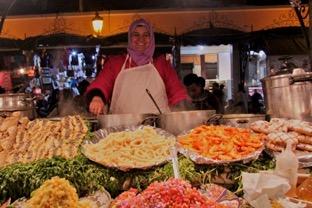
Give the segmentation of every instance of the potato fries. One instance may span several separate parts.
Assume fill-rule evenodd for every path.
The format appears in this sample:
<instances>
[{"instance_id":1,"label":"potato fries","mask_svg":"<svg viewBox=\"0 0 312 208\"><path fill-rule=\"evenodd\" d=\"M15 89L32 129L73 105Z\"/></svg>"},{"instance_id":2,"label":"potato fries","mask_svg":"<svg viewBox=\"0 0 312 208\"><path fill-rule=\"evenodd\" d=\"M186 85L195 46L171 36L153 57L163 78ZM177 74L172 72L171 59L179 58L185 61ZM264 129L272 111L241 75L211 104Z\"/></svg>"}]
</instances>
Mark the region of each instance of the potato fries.
<instances>
[{"instance_id":1,"label":"potato fries","mask_svg":"<svg viewBox=\"0 0 312 208\"><path fill-rule=\"evenodd\" d=\"M188 149L197 153L205 157L217 160L231 160L240 159L254 152L262 146L263 146L263 140L265 136L263 134L259 134L253 133L248 129L238 128L226 126L211 126L203 125L193 129L190 133L184 136L180 136L178 139L178 143L184 148Z\"/></svg>"}]
</instances>

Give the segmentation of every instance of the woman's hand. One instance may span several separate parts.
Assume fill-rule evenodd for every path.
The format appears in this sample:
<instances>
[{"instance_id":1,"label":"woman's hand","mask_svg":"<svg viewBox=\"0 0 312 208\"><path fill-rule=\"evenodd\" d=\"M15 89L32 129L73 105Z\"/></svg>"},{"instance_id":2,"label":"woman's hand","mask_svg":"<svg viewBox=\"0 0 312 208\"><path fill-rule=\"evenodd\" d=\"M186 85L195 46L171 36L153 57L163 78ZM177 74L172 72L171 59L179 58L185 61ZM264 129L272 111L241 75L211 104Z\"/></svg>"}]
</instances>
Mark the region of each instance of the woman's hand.
<instances>
[{"instance_id":1,"label":"woman's hand","mask_svg":"<svg viewBox=\"0 0 312 208\"><path fill-rule=\"evenodd\" d=\"M91 101L89 107L89 111L94 114L97 115L104 113L106 113L106 110L105 105L101 97L97 96L94 96Z\"/></svg>"}]
</instances>

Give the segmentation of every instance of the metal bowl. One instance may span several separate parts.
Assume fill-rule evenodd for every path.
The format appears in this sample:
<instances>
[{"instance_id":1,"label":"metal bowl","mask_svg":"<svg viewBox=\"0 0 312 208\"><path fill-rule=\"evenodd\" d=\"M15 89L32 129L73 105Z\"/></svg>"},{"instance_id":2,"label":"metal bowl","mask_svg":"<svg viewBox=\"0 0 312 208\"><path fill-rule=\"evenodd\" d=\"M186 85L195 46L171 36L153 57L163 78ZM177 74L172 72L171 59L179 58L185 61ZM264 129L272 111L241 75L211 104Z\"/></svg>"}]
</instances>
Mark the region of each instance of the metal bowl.
<instances>
[{"instance_id":1,"label":"metal bowl","mask_svg":"<svg viewBox=\"0 0 312 208\"><path fill-rule=\"evenodd\" d=\"M158 117L157 115L153 114L109 114L107 115L100 115L97 117L99 124L100 128L103 129L115 127L117 127L138 126L144 124L154 126L156 125L156 121Z\"/></svg>"},{"instance_id":2,"label":"metal bowl","mask_svg":"<svg viewBox=\"0 0 312 208\"><path fill-rule=\"evenodd\" d=\"M206 124L208 119L216 113L216 111L214 110L199 110L197 111L187 111L173 112L161 114L159 116L159 127L175 135L181 134L180 133L191 129L203 124Z\"/></svg>"},{"instance_id":3,"label":"metal bowl","mask_svg":"<svg viewBox=\"0 0 312 208\"><path fill-rule=\"evenodd\" d=\"M236 127L245 128L249 128L249 126L252 122L260 120L265 120L266 118L267 117L263 114L224 114L220 120L219 119L219 124L231 126Z\"/></svg>"},{"instance_id":4,"label":"metal bowl","mask_svg":"<svg viewBox=\"0 0 312 208\"><path fill-rule=\"evenodd\" d=\"M18 111L18 110L22 111L30 109L34 108L33 107L33 100L30 96L30 95L22 93L12 93L8 94L4 94L0 95L0 111Z\"/></svg>"},{"instance_id":5,"label":"metal bowl","mask_svg":"<svg viewBox=\"0 0 312 208\"><path fill-rule=\"evenodd\" d=\"M21 116L26 116L30 119L34 119L35 117L35 112L33 100L30 96L30 95L22 93L11 93L9 94L1 94L0 97L0 114L5 116L9 116L14 112L18 111L23 115Z\"/></svg>"}]
</instances>

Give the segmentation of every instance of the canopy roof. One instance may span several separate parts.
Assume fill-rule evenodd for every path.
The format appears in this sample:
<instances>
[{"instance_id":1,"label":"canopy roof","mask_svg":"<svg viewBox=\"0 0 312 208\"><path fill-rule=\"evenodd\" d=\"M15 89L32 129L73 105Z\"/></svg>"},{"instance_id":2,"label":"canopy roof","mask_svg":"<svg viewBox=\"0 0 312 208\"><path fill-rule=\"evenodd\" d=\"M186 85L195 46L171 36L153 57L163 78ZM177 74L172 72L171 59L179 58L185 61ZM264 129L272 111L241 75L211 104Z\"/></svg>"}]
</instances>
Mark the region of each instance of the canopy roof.
<instances>
[{"instance_id":1,"label":"canopy roof","mask_svg":"<svg viewBox=\"0 0 312 208\"><path fill-rule=\"evenodd\" d=\"M63 47L74 46L89 47L99 45L103 47L114 47L118 48L127 46L127 33L124 33L104 38L104 37L99 38L91 36L86 37L73 34L62 33L53 34L44 36L37 36L28 38L23 41L19 41L20 47L24 49L32 49L40 47ZM156 45L161 46L170 46L170 41L171 37L168 35L160 33L155 33Z\"/></svg>"},{"instance_id":2,"label":"canopy roof","mask_svg":"<svg viewBox=\"0 0 312 208\"><path fill-rule=\"evenodd\" d=\"M300 27L288 27L286 28L280 28L247 33L235 30L223 28L209 28L201 30L197 30L174 37L160 33L155 33L156 47L165 49L167 52L173 45L175 40L179 42L182 46L232 44L249 44L251 50L265 50L266 53L270 55L299 54L305 54L307 50L306 44ZM29 50L41 48L83 47L93 47L99 45L112 51L120 51L121 48L126 48L127 44L127 33L124 33L104 38L98 38L91 36L86 37L77 35L62 33L33 37L22 40L0 39L0 51L7 50L9 51L14 49Z\"/></svg>"},{"instance_id":3,"label":"canopy roof","mask_svg":"<svg viewBox=\"0 0 312 208\"><path fill-rule=\"evenodd\" d=\"M238 43L245 44L249 44L250 50L265 50L267 54L273 55L294 54L303 54L307 53L307 47L300 27L288 27L286 28L279 28L260 31L245 33L240 31L223 28L211 28L202 30L198 30L187 33L180 36L180 40L183 45L209 45L232 44Z\"/></svg>"},{"instance_id":4,"label":"canopy roof","mask_svg":"<svg viewBox=\"0 0 312 208\"><path fill-rule=\"evenodd\" d=\"M0 38L0 49L11 49L11 50L20 48L21 44L22 41L20 40L16 40L4 38Z\"/></svg>"},{"instance_id":5,"label":"canopy roof","mask_svg":"<svg viewBox=\"0 0 312 208\"><path fill-rule=\"evenodd\" d=\"M285 5L289 5L289 0L169 0L171 1L165 0L17 0L13 7L11 9L9 13L11 15L40 14L56 13L73 12L79 12L111 10L134 10L151 9L194 8L209 8L232 7L264 6ZM6 9L11 1L5 0L0 0L0 14ZM308 0L302 0L303 3L308 3Z\"/></svg>"}]
</instances>

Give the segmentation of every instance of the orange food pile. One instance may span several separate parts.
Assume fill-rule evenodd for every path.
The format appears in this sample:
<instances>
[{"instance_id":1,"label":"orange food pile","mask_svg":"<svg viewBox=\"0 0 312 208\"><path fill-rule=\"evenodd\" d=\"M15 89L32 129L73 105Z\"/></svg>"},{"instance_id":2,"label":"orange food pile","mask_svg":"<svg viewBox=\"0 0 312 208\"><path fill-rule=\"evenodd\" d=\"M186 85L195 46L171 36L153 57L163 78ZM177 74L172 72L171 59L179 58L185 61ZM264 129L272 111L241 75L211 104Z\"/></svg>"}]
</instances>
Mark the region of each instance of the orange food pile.
<instances>
[{"instance_id":1,"label":"orange food pile","mask_svg":"<svg viewBox=\"0 0 312 208\"><path fill-rule=\"evenodd\" d=\"M252 132L248 129L238 128L226 126L211 126L203 125L193 129L190 133L184 136L179 137L178 140L179 144L184 148L194 151L202 156L217 160L231 160L240 159L254 152L258 149L263 145L263 140L265 136L262 134L257 134Z\"/></svg>"}]
</instances>

